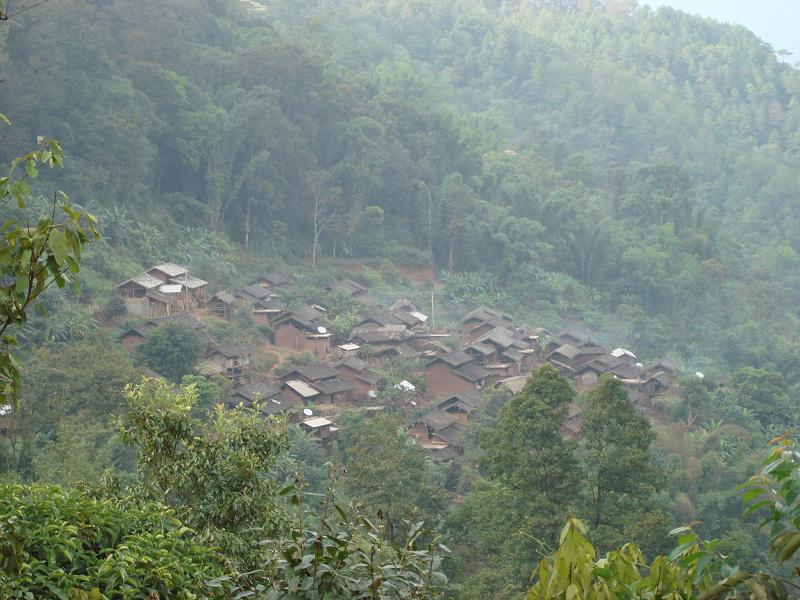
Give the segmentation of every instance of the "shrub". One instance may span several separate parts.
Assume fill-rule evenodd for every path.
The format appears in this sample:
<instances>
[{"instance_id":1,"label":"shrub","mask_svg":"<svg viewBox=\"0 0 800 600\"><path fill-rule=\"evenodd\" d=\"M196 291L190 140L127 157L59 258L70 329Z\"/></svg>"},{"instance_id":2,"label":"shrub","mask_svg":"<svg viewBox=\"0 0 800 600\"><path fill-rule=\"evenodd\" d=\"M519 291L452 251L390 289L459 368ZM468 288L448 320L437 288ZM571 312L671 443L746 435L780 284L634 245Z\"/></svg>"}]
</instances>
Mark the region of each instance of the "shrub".
<instances>
[{"instance_id":1,"label":"shrub","mask_svg":"<svg viewBox=\"0 0 800 600\"><path fill-rule=\"evenodd\" d=\"M205 583L224 575L218 553L195 542L192 530L184 526L165 505L154 503L123 503L110 499L94 499L77 490L67 491L57 486L0 484L0 598L95 598L122 599L152 597L184 599L224 597L221 589L212 589Z\"/></svg>"}]
</instances>

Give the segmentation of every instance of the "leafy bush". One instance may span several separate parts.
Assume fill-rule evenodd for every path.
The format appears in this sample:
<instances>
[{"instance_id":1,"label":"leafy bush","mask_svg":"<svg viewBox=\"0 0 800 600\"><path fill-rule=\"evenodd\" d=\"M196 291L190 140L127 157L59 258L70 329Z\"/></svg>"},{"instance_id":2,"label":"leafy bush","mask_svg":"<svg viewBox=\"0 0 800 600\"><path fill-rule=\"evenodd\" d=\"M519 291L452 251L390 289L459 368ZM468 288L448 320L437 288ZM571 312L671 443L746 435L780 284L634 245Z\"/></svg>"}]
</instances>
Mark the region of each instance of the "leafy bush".
<instances>
[{"instance_id":1,"label":"leafy bush","mask_svg":"<svg viewBox=\"0 0 800 600\"><path fill-rule=\"evenodd\" d=\"M78 491L67 491L57 486L0 484L0 598L80 598L101 599L168 598L183 599L224 597L221 589L210 589L205 583L223 575L222 565L217 551L194 542L192 530L184 526L166 506L156 503L122 503L108 498L94 499Z\"/></svg>"},{"instance_id":2,"label":"leafy bush","mask_svg":"<svg viewBox=\"0 0 800 600\"><path fill-rule=\"evenodd\" d=\"M186 325L179 323L167 323L149 334L140 347L141 356L149 367L173 381L178 381L185 375L190 373L200 355L200 339L196 332Z\"/></svg>"}]
</instances>

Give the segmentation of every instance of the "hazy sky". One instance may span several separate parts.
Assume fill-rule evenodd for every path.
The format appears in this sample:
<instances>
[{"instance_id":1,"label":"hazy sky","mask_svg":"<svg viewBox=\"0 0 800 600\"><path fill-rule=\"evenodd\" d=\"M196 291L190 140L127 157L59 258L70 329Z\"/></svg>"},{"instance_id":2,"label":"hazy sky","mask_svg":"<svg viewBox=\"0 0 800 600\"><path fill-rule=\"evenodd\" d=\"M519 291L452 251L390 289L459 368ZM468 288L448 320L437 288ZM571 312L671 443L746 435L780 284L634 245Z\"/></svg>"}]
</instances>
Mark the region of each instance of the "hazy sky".
<instances>
[{"instance_id":1,"label":"hazy sky","mask_svg":"<svg viewBox=\"0 0 800 600\"><path fill-rule=\"evenodd\" d=\"M789 63L800 59L800 0L640 0L640 4L648 4L654 8L661 5L668 5L686 12L711 17L720 21L737 23L745 26L775 49L787 49L794 53L789 58Z\"/></svg>"}]
</instances>

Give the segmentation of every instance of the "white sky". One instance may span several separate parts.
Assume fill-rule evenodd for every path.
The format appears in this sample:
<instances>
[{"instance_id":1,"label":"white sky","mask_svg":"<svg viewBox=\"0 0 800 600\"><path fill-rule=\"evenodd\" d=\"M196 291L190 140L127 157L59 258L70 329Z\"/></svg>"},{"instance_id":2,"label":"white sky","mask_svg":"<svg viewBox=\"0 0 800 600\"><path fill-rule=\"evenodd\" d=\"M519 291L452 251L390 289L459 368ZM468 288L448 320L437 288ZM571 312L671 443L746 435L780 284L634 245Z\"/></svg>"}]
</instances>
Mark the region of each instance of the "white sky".
<instances>
[{"instance_id":1,"label":"white sky","mask_svg":"<svg viewBox=\"0 0 800 600\"><path fill-rule=\"evenodd\" d=\"M791 62L800 60L800 0L640 0L640 4L648 4L652 7L667 5L686 12L713 18L720 21L740 24L748 28L764 41L770 44L775 50L786 49L794 53L787 59Z\"/></svg>"}]
</instances>

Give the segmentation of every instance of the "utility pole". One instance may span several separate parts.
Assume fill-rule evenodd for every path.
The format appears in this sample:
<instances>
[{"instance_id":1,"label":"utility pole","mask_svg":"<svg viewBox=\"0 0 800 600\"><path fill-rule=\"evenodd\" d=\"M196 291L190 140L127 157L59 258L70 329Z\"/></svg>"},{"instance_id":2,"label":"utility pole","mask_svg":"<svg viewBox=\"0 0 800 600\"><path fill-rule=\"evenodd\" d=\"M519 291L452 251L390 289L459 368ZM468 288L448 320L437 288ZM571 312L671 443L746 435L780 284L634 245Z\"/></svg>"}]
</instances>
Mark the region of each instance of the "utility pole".
<instances>
[{"instance_id":1,"label":"utility pole","mask_svg":"<svg viewBox=\"0 0 800 600\"><path fill-rule=\"evenodd\" d=\"M431 327L431 332L435 332L435 310L434 295L434 291L432 287L431 292L431 322L432 320Z\"/></svg>"}]
</instances>

